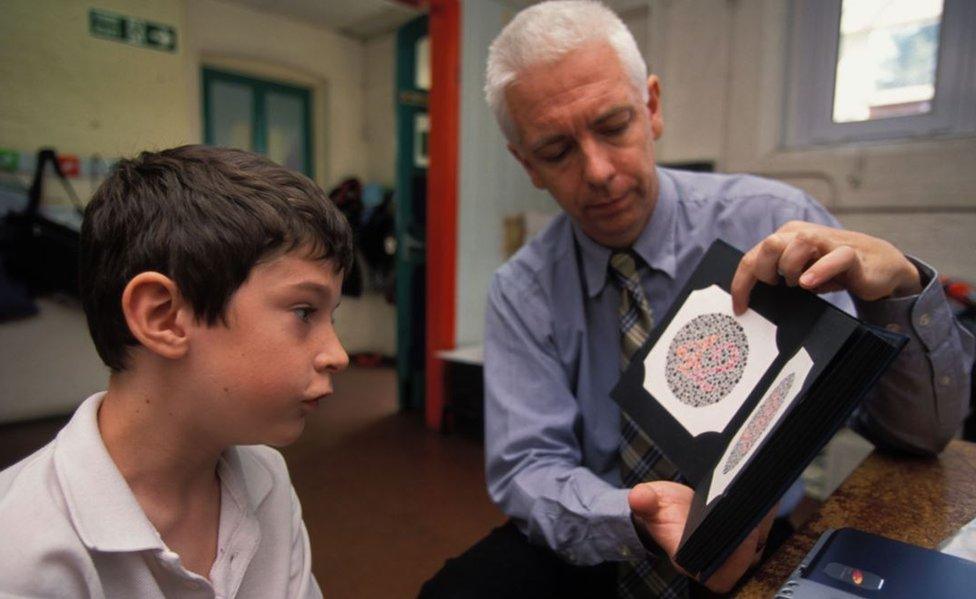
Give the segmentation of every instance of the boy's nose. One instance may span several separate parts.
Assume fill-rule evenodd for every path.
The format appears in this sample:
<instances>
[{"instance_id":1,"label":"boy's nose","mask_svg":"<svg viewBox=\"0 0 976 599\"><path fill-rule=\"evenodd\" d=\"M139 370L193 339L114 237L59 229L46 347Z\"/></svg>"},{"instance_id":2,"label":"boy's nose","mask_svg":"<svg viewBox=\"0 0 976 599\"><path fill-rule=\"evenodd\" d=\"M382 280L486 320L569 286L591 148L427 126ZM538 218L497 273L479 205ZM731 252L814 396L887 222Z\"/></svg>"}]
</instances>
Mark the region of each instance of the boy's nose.
<instances>
[{"instance_id":1,"label":"boy's nose","mask_svg":"<svg viewBox=\"0 0 976 599\"><path fill-rule=\"evenodd\" d=\"M341 371L348 367L350 358L336 335L331 335L325 347L316 356L313 364L316 370L320 372L325 371Z\"/></svg>"}]
</instances>

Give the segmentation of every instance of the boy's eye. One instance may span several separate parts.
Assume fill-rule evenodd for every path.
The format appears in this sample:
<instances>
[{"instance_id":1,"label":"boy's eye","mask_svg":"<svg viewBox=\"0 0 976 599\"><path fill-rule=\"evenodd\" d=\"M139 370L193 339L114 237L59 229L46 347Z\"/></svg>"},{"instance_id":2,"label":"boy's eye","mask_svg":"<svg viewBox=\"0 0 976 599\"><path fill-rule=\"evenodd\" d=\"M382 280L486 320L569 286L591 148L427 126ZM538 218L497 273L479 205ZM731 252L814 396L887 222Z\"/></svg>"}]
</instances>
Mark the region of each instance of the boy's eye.
<instances>
[{"instance_id":1,"label":"boy's eye","mask_svg":"<svg viewBox=\"0 0 976 599\"><path fill-rule=\"evenodd\" d=\"M315 308L305 306L293 309L293 311L299 319L303 322L309 322L312 315L316 312Z\"/></svg>"}]
</instances>

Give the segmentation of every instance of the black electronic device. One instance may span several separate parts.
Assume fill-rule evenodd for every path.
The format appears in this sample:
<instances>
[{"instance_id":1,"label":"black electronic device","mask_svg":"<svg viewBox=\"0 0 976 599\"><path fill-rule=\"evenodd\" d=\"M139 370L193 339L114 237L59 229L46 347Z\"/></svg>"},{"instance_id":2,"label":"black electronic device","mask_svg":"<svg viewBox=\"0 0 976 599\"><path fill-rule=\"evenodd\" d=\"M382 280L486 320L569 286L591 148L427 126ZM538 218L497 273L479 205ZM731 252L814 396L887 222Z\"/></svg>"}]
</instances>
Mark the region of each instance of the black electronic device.
<instances>
[{"instance_id":1,"label":"black electronic device","mask_svg":"<svg viewBox=\"0 0 976 599\"><path fill-rule=\"evenodd\" d=\"M825 531L817 542L776 595L776 599L850 599L857 598L898 599L954 599L973 596L976 582L976 563L954 556L850 528Z\"/></svg>"}]
</instances>

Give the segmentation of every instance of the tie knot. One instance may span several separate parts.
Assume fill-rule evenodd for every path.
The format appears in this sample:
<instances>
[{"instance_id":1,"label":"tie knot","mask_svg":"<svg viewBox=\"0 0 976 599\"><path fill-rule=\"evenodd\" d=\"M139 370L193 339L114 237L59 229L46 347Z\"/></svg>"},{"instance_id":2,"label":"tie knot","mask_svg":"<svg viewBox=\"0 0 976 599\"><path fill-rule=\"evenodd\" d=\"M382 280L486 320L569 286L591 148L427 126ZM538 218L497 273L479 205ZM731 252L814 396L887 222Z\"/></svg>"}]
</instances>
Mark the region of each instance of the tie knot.
<instances>
[{"instance_id":1,"label":"tie knot","mask_svg":"<svg viewBox=\"0 0 976 599\"><path fill-rule=\"evenodd\" d=\"M619 251L612 254L610 260L611 267L620 278L627 279L631 279L635 277L637 272L635 259L632 253L628 251Z\"/></svg>"}]
</instances>

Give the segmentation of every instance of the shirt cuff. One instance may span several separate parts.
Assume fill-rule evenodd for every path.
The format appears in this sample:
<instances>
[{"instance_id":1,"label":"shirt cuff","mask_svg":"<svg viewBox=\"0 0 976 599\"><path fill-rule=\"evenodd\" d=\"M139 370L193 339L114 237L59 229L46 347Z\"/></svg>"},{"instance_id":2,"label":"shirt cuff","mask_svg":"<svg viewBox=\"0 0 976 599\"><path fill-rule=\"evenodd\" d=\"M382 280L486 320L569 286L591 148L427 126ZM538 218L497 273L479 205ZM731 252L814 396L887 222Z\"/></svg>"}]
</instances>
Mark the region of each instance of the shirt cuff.
<instances>
[{"instance_id":1,"label":"shirt cuff","mask_svg":"<svg viewBox=\"0 0 976 599\"><path fill-rule=\"evenodd\" d=\"M884 299L870 302L854 298L859 317L872 324L883 327L890 331L903 334L909 337L911 343L919 343L926 352L933 352L950 334L954 320L950 307L946 299L936 270L924 262L911 256L906 256L919 270L923 286L922 291L916 295Z\"/></svg>"}]
</instances>

